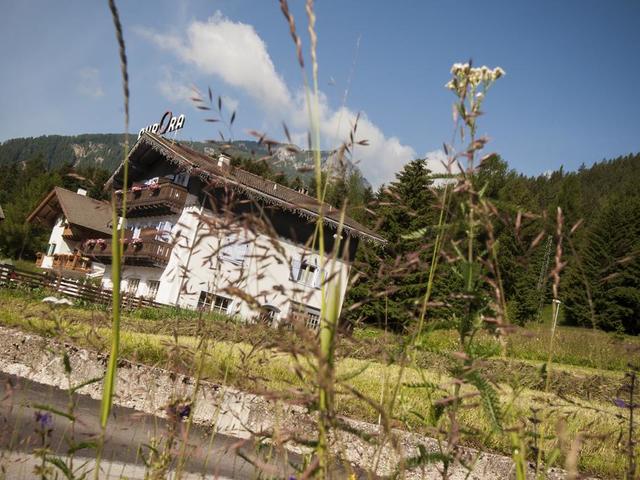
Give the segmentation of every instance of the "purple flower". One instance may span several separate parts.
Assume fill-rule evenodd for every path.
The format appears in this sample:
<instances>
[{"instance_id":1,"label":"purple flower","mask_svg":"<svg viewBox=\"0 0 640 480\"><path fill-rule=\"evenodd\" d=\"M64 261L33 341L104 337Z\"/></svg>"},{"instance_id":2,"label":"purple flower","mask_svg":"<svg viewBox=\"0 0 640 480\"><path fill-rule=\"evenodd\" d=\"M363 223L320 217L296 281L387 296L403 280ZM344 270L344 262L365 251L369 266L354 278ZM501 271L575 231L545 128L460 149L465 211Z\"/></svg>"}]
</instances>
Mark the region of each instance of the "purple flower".
<instances>
[{"instance_id":1,"label":"purple flower","mask_svg":"<svg viewBox=\"0 0 640 480\"><path fill-rule=\"evenodd\" d=\"M614 405L620 408L629 408L629 404L623 400L619 398L617 398L613 400Z\"/></svg>"},{"instance_id":2,"label":"purple flower","mask_svg":"<svg viewBox=\"0 0 640 480\"><path fill-rule=\"evenodd\" d=\"M188 418L191 412L191 405L189 404L184 404L179 406L177 414L181 419L185 419Z\"/></svg>"},{"instance_id":3,"label":"purple flower","mask_svg":"<svg viewBox=\"0 0 640 480\"><path fill-rule=\"evenodd\" d=\"M180 421L184 420L190 416L191 412L191 404L187 402L183 402L176 400L167 406L166 410L169 417L176 419Z\"/></svg>"},{"instance_id":4,"label":"purple flower","mask_svg":"<svg viewBox=\"0 0 640 480\"><path fill-rule=\"evenodd\" d=\"M43 412L37 411L34 413L35 419L35 421L39 424L41 429L45 429L51 427L53 424L53 419L51 413L47 412Z\"/></svg>"}]
</instances>

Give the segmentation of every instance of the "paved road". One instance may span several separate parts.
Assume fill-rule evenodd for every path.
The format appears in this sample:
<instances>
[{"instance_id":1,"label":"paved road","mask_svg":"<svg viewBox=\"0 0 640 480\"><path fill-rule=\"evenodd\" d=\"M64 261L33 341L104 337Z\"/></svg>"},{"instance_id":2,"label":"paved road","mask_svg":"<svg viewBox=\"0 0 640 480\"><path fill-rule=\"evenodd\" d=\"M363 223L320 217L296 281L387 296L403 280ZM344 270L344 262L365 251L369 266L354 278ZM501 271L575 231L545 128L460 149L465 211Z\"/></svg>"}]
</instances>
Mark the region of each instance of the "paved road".
<instances>
[{"instance_id":1,"label":"paved road","mask_svg":"<svg viewBox=\"0 0 640 480\"><path fill-rule=\"evenodd\" d=\"M36 424L34 417L38 404L45 405L66 412L68 400L67 392L56 388L6 374L0 372L0 450L14 452L31 452L38 444L38 437L35 432ZM254 466L240 457L232 447L237 444L238 439L218 434L212 437L209 431L201 427L192 426L189 441L189 452L185 467L186 471L234 479L257 478L258 472ZM161 438L167 433L167 424L165 420L127 408L115 406L108 428L108 435L103 455L106 464L114 462L126 465L143 463L138 453L139 446L149 442L152 437ZM75 435L76 441L94 438L100 430L98 420L99 402L85 395L77 395L75 411L76 417ZM70 435L70 422L62 416L54 415L52 436L50 445L55 452L62 455L67 452ZM295 472L286 462L301 463L301 457L294 455L280 456L270 462L278 471L275 477L286 478ZM252 456L256 453L255 445L244 445L240 450ZM92 458L96 453L91 449L82 449L76 455Z\"/></svg>"}]
</instances>

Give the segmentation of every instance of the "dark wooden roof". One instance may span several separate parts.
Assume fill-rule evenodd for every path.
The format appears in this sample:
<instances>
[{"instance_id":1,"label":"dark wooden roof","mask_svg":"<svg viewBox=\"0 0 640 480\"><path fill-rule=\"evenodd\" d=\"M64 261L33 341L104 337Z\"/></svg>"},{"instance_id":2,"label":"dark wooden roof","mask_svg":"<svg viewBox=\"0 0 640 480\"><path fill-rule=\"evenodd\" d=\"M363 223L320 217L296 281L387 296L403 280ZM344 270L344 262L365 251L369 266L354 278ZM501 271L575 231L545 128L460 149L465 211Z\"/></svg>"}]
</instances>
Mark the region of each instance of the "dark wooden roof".
<instances>
[{"instance_id":1,"label":"dark wooden roof","mask_svg":"<svg viewBox=\"0 0 640 480\"><path fill-rule=\"evenodd\" d=\"M379 242L386 242L383 237L351 218L346 216L341 220L341 211L327 204L322 204L315 198L272 181L238 168L227 166L220 167L217 160L203 153L197 151L177 142L170 141L162 137L145 131L129 153L129 161L133 164L139 159L150 149L156 150L170 161L189 171L191 175L198 175L208 182L218 185L230 186L248 195L264 202L276 205L286 210L293 211L300 215L309 219L315 219L322 213L326 223L336 229L341 224L346 233L368 240ZM107 187L119 176L122 168L122 164L107 182Z\"/></svg>"},{"instance_id":2,"label":"dark wooden roof","mask_svg":"<svg viewBox=\"0 0 640 480\"><path fill-rule=\"evenodd\" d=\"M112 209L110 203L85 196L60 187L54 187L27 218L27 222L37 222L52 227L61 212L70 224L101 233L109 235L113 232L109 226L112 220Z\"/></svg>"}]
</instances>

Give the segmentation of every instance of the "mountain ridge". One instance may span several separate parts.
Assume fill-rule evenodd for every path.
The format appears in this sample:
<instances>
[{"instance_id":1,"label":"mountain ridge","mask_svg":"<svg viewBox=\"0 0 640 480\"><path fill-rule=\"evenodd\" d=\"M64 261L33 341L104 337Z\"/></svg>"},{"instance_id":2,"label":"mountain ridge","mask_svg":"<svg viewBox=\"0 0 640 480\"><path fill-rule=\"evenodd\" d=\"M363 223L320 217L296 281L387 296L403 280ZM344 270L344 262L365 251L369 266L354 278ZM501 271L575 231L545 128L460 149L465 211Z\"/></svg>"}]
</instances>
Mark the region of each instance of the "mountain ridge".
<instances>
[{"instance_id":1,"label":"mountain ridge","mask_svg":"<svg viewBox=\"0 0 640 480\"><path fill-rule=\"evenodd\" d=\"M78 167L99 166L112 173L121 162L124 151L124 134L112 133L87 133L76 135L46 135L35 137L25 137L9 139L0 144L0 165L26 162L36 156L42 156L49 170L68 164ZM274 172L284 174L291 179L298 177L304 182L310 183L314 166L312 151L300 149L293 145L280 144L270 149L265 145L254 140L237 140L230 142L213 142L184 140L180 142L198 151L212 155L224 153L239 160L265 160ZM322 150L321 155L323 171L331 170L338 173L343 173L347 176L356 171L362 175L358 167L345 158L341 161L334 152ZM130 133L129 144L133 146L137 137ZM364 184L369 184L363 176Z\"/></svg>"}]
</instances>

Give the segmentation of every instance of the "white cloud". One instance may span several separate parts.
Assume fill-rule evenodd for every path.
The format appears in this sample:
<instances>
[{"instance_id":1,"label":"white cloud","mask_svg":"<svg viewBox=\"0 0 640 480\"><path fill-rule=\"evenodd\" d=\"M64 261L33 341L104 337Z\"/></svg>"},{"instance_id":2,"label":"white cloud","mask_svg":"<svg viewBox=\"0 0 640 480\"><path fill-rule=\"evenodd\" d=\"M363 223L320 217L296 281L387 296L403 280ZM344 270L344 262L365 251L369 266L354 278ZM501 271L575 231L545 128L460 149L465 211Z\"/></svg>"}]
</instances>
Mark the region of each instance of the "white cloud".
<instances>
[{"instance_id":1,"label":"white cloud","mask_svg":"<svg viewBox=\"0 0 640 480\"><path fill-rule=\"evenodd\" d=\"M157 82L158 89L163 96L172 103L187 102L191 102L190 98L194 96L194 90L188 86L186 81L182 79L177 79L174 74L169 68L165 68L162 79Z\"/></svg>"},{"instance_id":2,"label":"white cloud","mask_svg":"<svg viewBox=\"0 0 640 480\"><path fill-rule=\"evenodd\" d=\"M370 144L366 146L356 145L353 151L353 159L364 173L367 179L376 187L383 183L387 183L393 179L395 174L404 165L416 157L416 153L412 147L402 144L397 137L386 137L380 128L375 125L364 113L359 116L355 140L365 140ZM330 111L326 105L321 110L321 132L324 138L332 142L332 146L338 145L349 137L349 133L357 118L357 114L347 108L343 107L335 111Z\"/></svg>"},{"instance_id":3,"label":"white cloud","mask_svg":"<svg viewBox=\"0 0 640 480\"><path fill-rule=\"evenodd\" d=\"M146 28L136 28L137 33L161 48L173 52L183 63L192 65L201 73L215 75L232 87L253 98L269 118L274 120L271 128L281 132L280 121L285 121L291 130L292 137L301 147L306 148L306 132L309 124L305 99L301 91L294 95L277 72L263 40L251 25L231 21L218 12L206 22L193 21L187 28L186 38L174 34L159 33ZM358 122L357 139L368 140L369 146L356 146L354 158L368 180L376 187L393 179L395 173L406 163L417 156L412 147L405 145L396 137L389 137L363 113ZM347 138L352 125L356 118L356 113L345 107L332 109L325 96L320 94L320 122L324 148L334 148ZM185 87L172 84L170 78L161 89L164 96L176 95L185 97ZM233 99L225 100L228 108L234 111Z\"/></svg>"},{"instance_id":4,"label":"white cloud","mask_svg":"<svg viewBox=\"0 0 640 480\"><path fill-rule=\"evenodd\" d=\"M101 84L100 73L97 68L85 67L78 72L77 89L80 94L92 98L99 98L104 96L104 91Z\"/></svg>"},{"instance_id":5,"label":"white cloud","mask_svg":"<svg viewBox=\"0 0 640 480\"><path fill-rule=\"evenodd\" d=\"M434 174L456 174L461 172L460 166L457 161L451 163L448 157L444 151L439 149L426 153L424 158L426 159L427 167ZM442 184L448 181L452 181L445 178L435 180L434 183L438 184Z\"/></svg>"},{"instance_id":6,"label":"white cloud","mask_svg":"<svg viewBox=\"0 0 640 480\"><path fill-rule=\"evenodd\" d=\"M241 89L252 97L265 108L275 111L290 108L291 98L288 89L283 80L277 73L268 53L266 45L251 25L231 21L218 12L206 22L194 21L188 26L186 39L170 34L160 34L146 28L137 28L137 32L161 48L169 50L176 54L183 62L194 65L201 72L218 76L228 84Z\"/></svg>"}]
</instances>

